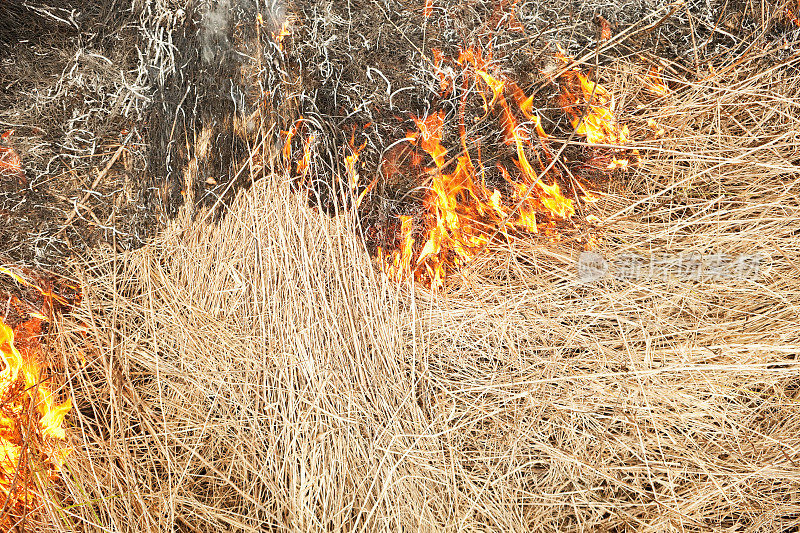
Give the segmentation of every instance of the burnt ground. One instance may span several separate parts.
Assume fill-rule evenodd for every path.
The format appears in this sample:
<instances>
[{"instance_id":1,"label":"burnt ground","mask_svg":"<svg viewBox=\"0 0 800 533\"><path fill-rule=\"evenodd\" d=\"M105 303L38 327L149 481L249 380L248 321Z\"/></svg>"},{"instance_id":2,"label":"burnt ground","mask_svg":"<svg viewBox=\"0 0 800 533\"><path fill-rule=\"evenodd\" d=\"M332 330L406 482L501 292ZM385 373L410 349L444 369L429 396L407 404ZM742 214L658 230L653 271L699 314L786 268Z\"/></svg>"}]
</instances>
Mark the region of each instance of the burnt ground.
<instances>
[{"instance_id":1,"label":"burnt ground","mask_svg":"<svg viewBox=\"0 0 800 533\"><path fill-rule=\"evenodd\" d=\"M182 1L15 2L0 0L0 133L15 130L4 145L21 156L23 173L0 173L0 254L6 262L57 271L71 255L88 254L93 246L107 245L122 250L139 247L188 201L219 208L240 189L281 163L265 159L279 153L282 134L302 115L321 140L315 152L312 200L331 212L341 203L341 163L351 144L364 145L361 173L382 177L361 215L374 226L414 209L408 195L418 184L418 176L402 172L389 181L379 167L389 147L413 128L412 116L443 109L451 118L458 113L458 95L442 95L437 75L428 66L434 47L453 59L464 46L491 48L498 68L536 96L549 130L567 132L564 116L552 110L553 91L535 74L551 67L556 43L574 57L591 57L591 63L608 64L621 57L639 56L690 79L697 63L720 61L757 44L794 43L797 28L784 12L792 3L767 6L753 0L693 2L679 9L659 0L640 0L608 4L598 1L431 0L431 16L423 16L424 0L289 0L284 4L252 0ZM291 30L281 49L272 36L287 17ZM614 37L612 47L602 44L600 16L607 20ZM264 147L265 160L243 172L255 147ZM784 55L796 51L796 44L785 44ZM782 57L764 58L771 65Z\"/></svg>"},{"instance_id":2,"label":"burnt ground","mask_svg":"<svg viewBox=\"0 0 800 533\"><path fill-rule=\"evenodd\" d=\"M141 106L141 99L136 94L136 80L126 77L137 51L128 44L136 35L132 14L120 10L121 2L74 2L22 3L0 1L0 18L3 22L0 40L0 132L13 131L4 144L6 149L14 150L22 159L22 175L7 170L0 175L0 254L14 263L48 269L57 269L69 255L86 252L101 241L112 242L117 239L133 246L142 242L127 228L136 203L123 193L134 189L131 177L136 166L138 145L129 141L127 150L120 154L107 172L103 172L125 136L122 131L136 120L136 108Z\"/></svg>"}]
</instances>

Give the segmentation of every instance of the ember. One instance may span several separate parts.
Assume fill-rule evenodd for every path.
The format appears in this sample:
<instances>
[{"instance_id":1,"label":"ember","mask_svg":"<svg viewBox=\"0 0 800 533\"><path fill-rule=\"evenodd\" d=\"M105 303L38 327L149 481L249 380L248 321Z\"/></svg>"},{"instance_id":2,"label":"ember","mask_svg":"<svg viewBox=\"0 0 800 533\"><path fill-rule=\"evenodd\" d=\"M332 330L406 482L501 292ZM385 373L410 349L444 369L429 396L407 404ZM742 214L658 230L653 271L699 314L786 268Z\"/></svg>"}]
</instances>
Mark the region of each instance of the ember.
<instances>
[{"instance_id":1,"label":"ember","mask_svg":"<svg viewBox=\"0 0 800 533\"><path fill-rule=\"evenodd\" d=\"M24 173L22 167L22 160L15 150L8 145L10 139L15 130L8 130L0 135L0 177L8 175L24 182Z\"/></svg>"}]
</instances>

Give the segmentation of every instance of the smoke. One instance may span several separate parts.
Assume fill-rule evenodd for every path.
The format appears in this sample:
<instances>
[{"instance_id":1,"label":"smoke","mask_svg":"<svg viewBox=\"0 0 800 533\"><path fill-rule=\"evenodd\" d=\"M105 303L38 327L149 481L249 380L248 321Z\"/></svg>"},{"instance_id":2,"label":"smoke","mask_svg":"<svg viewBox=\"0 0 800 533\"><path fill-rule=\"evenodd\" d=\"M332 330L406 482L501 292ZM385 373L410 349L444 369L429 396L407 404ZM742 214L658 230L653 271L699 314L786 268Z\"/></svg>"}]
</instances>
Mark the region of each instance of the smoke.
<instances>
[{"instance_id":1,"label":"smoke","mask_svg":"<svg viewBox=\"0 0 800 533\"><path fill-rule=\"evenodd\" d=\"M224 55L232 49L231 37L233 30L237 24L244 23L252 25L259 13L271 31L280 26L285 18L285 11L282 0L212 0L205 2L205 8L201 9L202 17L201 29L202 59L209 64L222 59L219 55Z\"/></svg>"},{"instance_id":2,"label":"smoke","mask_svg":"<svg viewBox=\"0 0 800 533\"><path fill-rule=\"evenodd\" d=\"M233 14L231 8L231 0L221 0L208 6L202 15L201 38L203 60L208 63L212 63L219 53L226 51L230 48L230 43L228 35L230 25Z\"/></svg>"}]
</instances>

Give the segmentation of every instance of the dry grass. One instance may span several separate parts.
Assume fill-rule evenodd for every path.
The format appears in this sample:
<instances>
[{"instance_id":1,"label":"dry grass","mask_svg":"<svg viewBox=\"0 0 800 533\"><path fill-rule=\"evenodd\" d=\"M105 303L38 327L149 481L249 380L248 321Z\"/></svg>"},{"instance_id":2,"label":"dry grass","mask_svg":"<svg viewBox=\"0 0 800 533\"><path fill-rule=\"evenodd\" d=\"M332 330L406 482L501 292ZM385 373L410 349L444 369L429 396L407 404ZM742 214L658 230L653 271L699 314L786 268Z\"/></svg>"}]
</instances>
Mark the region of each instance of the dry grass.
<instances>
[{"instance_id":1,"label":"dry grass","mask_svg":"<svg viewBox=\"0 0 800 533\"><path fill-rule=\"evenodd\" d=\"M800 522L800 324L798 160L798 76L745 63L668 94L635 120L654 118L667 130L665 138L642 146L646 165L611 190L595 211L605 221L600 249L604 254L761 253L769 258L758 280L609 280L587 285L577 279L575 261L580 249L569 242L517 242L478 259L443 295L399 287L381 278L343 215L333 220L309 210L277 180L261 182L240 196L217 227L180 218L149 247L122 256L105 251L78 267L86 292L82 309L59 325L58 350L63 353L74 406L74 451L64 472L65 492L48 512L61 530L120 531L414 530L549 531L796 531ZM636 67L619 63L617 72L602 71L616 94L634 98Z\"/></svg>"}]
</instances>

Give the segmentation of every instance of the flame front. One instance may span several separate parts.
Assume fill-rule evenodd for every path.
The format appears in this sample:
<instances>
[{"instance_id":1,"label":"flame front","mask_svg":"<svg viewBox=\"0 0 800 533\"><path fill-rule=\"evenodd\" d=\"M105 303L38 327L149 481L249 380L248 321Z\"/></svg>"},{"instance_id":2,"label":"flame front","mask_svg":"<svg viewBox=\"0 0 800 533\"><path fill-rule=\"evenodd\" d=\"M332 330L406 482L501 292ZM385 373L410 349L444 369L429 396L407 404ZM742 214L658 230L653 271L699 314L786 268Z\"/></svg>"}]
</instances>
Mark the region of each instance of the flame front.
<instances>
[{"instance_id":1,"label":"flame front","mask_svg":"<svg viewBox=\"0 0 800 533\"><path fill-rule=\"evenodd\" d=\"M391 279L414 279L432 288L441 287L448 275L462 268L491 243L507 241L515 235L550 233L552 228L575 226L579 204L596 201L599 195L551 149L558 137L564 137L564 128L551 118L556 132L547 134L539 108L552 108L552 99L529 93L499 69L490 52L467 47L454 59L433 48L430 63L440 83L440 99L458 104L433 108L428 114L410 117L413 128L380 158L379 173L367 184L362 181L362 154L367 142L357 145L355 128L341 156L345 184L357 210L380 178L386 183L401 182L409 176L416 178L425 194L413 196L422 208L393 214L395 219L372 221L379 264ZM613 95L577 68L566 68L555 78L542 77L556 90L555 102L569 118L570 134L585 138L585 144L575 147L602 162L601 173L629 167L628 155L637 153L624 147L630 141L628 127L617 122ZM283 158L295 185L309 184L318 133L301 117L284 133ZM482 143L489 138L501 141L484 148L492 156L486 162L482 157ZM556 60L572 61L560 53ZM467 109L475 123L466 121Z\"/></svg>"},{"instance_id":2,"label":"flame front","mask_svg":"<svg viewBox=\"0 0 800 533\"><path fill-rule=\"evenodd\" d=\"M390 277L399 278L411 276L433 287L441 286L448 273L460 268L486 247L494 236L505 236L518 232L538 233L540 222L569 221L576 215L575 198L566 197L550 164L554 157L548 146L549 136L544 130L541 119L533 105L533 97L528 95L513 81L492 67L490 57L484 57L478 49L463 50L456 62L472 80L483 101L484 119L494 119L502 129L505 141L515 155L511 168L498 161L495 165L503 179L503 190L487 187L482 178L488 171L480 157L473 158L470 148L480 140L468 136L463 111L466 104L466 93L462 100L458 126L460 145L456 152L445 147L442 140L446 127L446 115L443 110L424 117L412 117L417 129L407 133L408 142L425 153L433 164L427 170L431 180L425 202L427 217L411 228L412 219L402 218L400 242L395 250L382 260ZM628 141L627 127L618 127L613 115L613 102L609 93L577 71L570 71L571 77L563 82L578 81L582 94L564 109L574 116L575 133L586 136L588 142L621 144ZM588 112L581 114L576 110L581 101L588 105ZM417 255L413 254L413 243L418 240L423 243ZM581 183L575 183L588 199L592 196ZM435 50L437 65L441 62L441 53Z\"/></svg>"},{"instance_id":3,"label":"flame front","mask_svg":"<svg viewBox=\"0 0 800 533\"><path fill-rule=\"evenodd\" d=\"M41 475L50 476L55 474L55 468L62 466L70 450L64 443L66 432L63 426L65 416L71 408L70 399L58 404L53 392L42 379L41 368L37 359L39 343L34 339L41 327L40 319L32 318L22 325L20 329L27 338L20 348L15 344L15 331L0 320L0 355L4 367L0 374L0 490L5 495L9 509L23 512L27 504L37 496L36 481Z\"/></svg>"}]
</instances>

